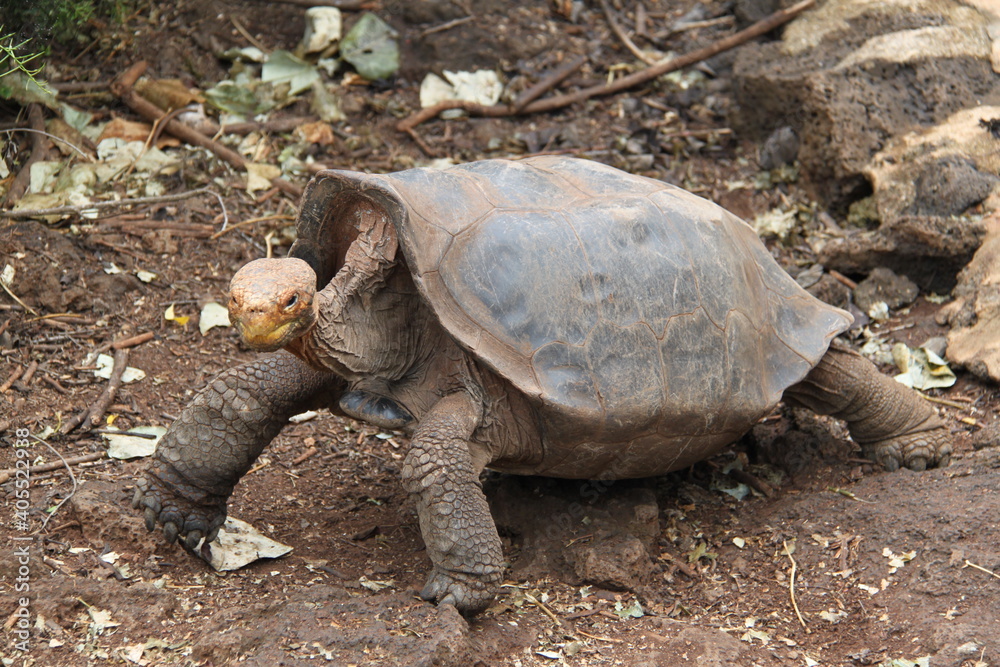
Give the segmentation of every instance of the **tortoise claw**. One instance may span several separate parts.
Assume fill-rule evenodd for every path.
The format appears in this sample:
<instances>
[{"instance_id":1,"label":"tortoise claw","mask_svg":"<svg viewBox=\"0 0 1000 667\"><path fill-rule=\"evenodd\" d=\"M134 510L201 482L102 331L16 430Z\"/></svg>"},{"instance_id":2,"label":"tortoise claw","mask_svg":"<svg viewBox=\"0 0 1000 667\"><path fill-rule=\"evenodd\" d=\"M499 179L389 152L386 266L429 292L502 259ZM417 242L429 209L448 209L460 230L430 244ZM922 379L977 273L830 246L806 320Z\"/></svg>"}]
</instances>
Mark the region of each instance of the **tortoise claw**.
<instances>
[{"instance_id":1,"label":"tortoise claw","mask_svg":"<svg viewBox=\"0 0 1000 667\"><path fill-rule=\"evenodd\" d=\"M157 512L152 508L147 506L144 510L144 520L145 526L148 532L151 532L155 529L157 520Z\"/></svg>"},{"instance_id":2,"label":"tortoise claw","mask_svg":"<svg viewBox=\"0 0 1000 667\"><path fill-rule=\"evenodd\" d=\"M197 547L203 537L202 531L198 530L191 530L186 536L184 540L184 544L189 550L194 551Z\"/></svg>"},{"instance_id":3,"label":"tortoise claw","mask_svg":"<svg viewBox=\"0 0 1000 667\"><path fill-rule=\"evenodd\" d=\"M167 521L163 527L163 533L165 538L168 543L174 543L178 536L178 526L172 521Z\"/></svg>"}]
</instances>

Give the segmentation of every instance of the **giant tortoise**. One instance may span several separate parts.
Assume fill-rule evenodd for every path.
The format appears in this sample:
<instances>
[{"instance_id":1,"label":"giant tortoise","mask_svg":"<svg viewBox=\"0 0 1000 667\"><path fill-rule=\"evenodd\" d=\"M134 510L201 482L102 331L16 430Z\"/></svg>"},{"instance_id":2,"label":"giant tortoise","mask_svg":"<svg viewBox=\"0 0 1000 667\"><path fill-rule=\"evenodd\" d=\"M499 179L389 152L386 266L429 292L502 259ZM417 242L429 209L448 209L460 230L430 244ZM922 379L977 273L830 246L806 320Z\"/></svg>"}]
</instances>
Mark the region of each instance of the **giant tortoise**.
<instances>
[{"instance_id":1,"label":"giant tortoise","mask_svg":"<svg viewBox=\"0 0 1000 667\"><path fill-rule=\"evenodd\" d=\"M417 506L421 530L433 568L421 596L471 613L490 603L504 574L501 543L479 481L482 469L570 478L632 478L662 474L702 460L738 438L780 401L843 418L865 454L890 469L946 465L951 451L948 430L927 402L882 374L870 362L832 341L852 323L851 315L812 298L781 269L747 224L718 206L673 186L586 160L549 156L514 161L488 160L442 170L416 169L386 175L324 170L308 185L297 224L298 238L285 259L255 259L231 280L230 317L247 346L277 352L223 373L208 384L171 426L137 487L134 504L143 508L149 529L161 522L168 541L183 535L187 547L216 538L232 489L292 414L316 406L412 435L401 475Z\"/></svg>"}]
</instances>

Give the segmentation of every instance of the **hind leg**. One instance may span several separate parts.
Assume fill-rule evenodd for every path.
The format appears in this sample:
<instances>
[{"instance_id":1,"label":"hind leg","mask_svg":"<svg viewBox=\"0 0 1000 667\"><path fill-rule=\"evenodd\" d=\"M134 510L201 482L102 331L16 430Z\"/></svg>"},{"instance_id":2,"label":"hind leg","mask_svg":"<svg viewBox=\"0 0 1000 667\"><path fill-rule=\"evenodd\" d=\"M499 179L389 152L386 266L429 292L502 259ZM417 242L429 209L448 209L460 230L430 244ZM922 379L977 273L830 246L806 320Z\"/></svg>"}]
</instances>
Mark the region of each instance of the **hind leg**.
<instances>
[{"instance_id":1,"label":"hind leg","mask_svg":"<svg viewBox=\"0 0 1000 667\"><path fill-rule=\"evenodd\" d=\"M934 409L916 393L879 372L872 363L854 352L834 344L820 362L803 381L786 389L783 399L789 404L808 408L819 414L829 415L846 420L852 437L862 448L865 455L880 463L891 471L903 466L915 470L948 465L952 449L950 433Z\"/></svg>"}]
</instances>

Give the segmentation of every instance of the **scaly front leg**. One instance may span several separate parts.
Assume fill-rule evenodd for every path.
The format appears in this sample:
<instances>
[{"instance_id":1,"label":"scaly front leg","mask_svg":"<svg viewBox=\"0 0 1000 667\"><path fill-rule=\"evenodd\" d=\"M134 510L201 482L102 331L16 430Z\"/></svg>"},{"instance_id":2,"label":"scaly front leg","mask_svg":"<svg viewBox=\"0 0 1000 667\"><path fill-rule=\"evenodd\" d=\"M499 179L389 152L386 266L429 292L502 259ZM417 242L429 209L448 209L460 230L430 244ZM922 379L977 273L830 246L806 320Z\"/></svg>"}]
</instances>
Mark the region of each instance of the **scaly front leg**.
<instances>
[{"instance_id":1,"label":"scaly front leg","mask_svg":"<svg viewBox=\"0 0 1000 667\"><path fill-rule=\"evenodd\" d=\"M470 438L480 419L481 408L468 393L460 392L443 397L423 419L412 439L412 447L404 462L402 474L407 489L415 498L422 535L434 568L421 593L422 598L453 605L462 612L475 613L484 610L493 599L502 579L503 567L501 543L479 480L479 474L487 461L474 455Z\"/></svg>"},{"instance_id":2,"label":"scaly front leg","mask_svg":"<svg viewBox=\"0 0 1000 667\"><path fill-rule=\"evenodd\" d=\"M278 352L221 373L197 395L163 436L148 468L137 481L133 507L143 508L147 529L153 530L159 521L168 542L185 535L184 544L193 550L203 536L213 541L225 520L228 499L238 481L251 467L264 448L281 430L290 416L314 407L334 405L345 383L338 376L313 370L291 354Z\"/></svg>"}]
</instances>

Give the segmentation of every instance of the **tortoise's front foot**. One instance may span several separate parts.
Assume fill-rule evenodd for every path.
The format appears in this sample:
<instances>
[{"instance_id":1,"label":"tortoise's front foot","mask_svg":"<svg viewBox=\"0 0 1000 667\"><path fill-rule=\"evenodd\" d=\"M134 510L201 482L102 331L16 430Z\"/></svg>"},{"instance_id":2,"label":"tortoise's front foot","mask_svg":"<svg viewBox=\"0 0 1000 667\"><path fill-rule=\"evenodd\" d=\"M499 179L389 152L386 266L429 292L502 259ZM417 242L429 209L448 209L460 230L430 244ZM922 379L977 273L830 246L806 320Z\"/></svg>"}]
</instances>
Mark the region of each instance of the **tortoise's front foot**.
<instances>
[{"instance_id":1,"label":"tortoise's front foot","mask_svg":"<svg viewBox=\"0 0 1000 667\"><path fill-rule=\"evenodd\" d=\"M194 550L204 536L209 543L214 540L225 521L228 496L220 496L207 493L190 485L175 471L161 461L154 461L151 467L136 482L136 488L132 503L135 509L143 509L146 528L151 532L159 522L163 527L163 533L168 542L172 543L180 536L187 549Z\"/></svg>"},{"instance_id":2,"label":"tortoise's front foot","mask_svg":"<svg viewBox=\"0 0 1000 667\"><path fill-rule=\"evenodd\" d=\"M949 466L952 449L950 433L940 420L934 420L939 423L928 430L905 434L872 443L862 443L862 450L865 456L881 464L889 471L895 471L902 466L915 471L922 471L929 468Z\"/></svg>"},{"instance_id":3,"label":"tortoise's front foot","mask_svg":"<svg viewBox=\"0 0 1000 667\"><path fill-rule=\"evenodd\" d=\"M447 571L439 566L435 566L420 594L422 599L440 604L451 604L464 614L475 614L485 610L493 600L502 578L500 571L486 576Z\"/></svg>"}]
</instances>

